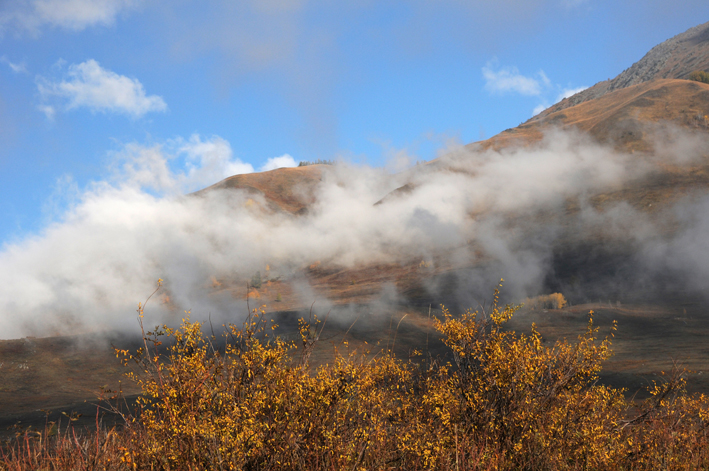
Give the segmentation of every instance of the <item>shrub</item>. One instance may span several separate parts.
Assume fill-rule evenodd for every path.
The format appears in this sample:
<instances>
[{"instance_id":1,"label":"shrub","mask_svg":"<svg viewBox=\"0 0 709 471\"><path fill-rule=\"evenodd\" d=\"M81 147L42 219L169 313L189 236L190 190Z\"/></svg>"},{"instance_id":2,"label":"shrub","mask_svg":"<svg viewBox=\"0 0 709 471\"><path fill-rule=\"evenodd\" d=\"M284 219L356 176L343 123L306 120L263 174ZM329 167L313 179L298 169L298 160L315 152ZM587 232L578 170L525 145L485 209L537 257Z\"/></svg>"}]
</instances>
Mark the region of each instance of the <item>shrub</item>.
<instances>
[{"instance_id":1,"label":"shrub","mask_svg":"<svg viewBox=\"0 0 709 471\"><path fill-rule=\"evenodd\" d=\"M526 298L523 304L531 309L561 309L568 304L562 293L553 293L548 295L542 295L532 298Z\"/></svg>"},{"instance_id":2,"label":"shrub","mask_svg":"<svg viewBox=\"0 0 709 471\"><path fill-rule=\"evenodd\" d=\"M318 334L306 321L300 321L301 355L294 355L296 346L268 333L276 327L265 320L263 311L255 311L241 328L228 326L225 347L215 348L216 339L203 336L200 323L185 320L178 329L167 328L147 335L146 347L136 355L125 357L140 364L144 376L133 376L142 388L140 423L144 431L145 446L134 447L133 462L162 469L311 469L352 467L366 451L385 450L389 442L394 441L392 424L404 405L398 403L399 387L404 385L409 375L406 365L387 355L368 359L339 356L333 366L319 368L313 375L308 366L308 358ZM159 338L164 335L175 339L164 358L147 345L160 346Z\"/></svg>"},{"instance_id":3,"label":"shrub","mask_svg":"<svg viewBox=\"0 0 709 471\"><path fill-rule=\"evenodd\" d=\"M690 73L688 78L691 80L705 83L709 83L709 73L702 71L697 70Z\"/></svg>"},{"instance_id":4,"label":"shrub","mask_svg":"<svg viewBox=\"0 0 709 471\"><path fill-rule=\"evenodd\" d=\"M658 386L638 417L628 420L630 405L620 390L596 384L602 361L610 356L610 339L598 340L591 316L587 330L573 343L559 341L547 347L535 329L525 336L502 330L517 308L497 306L497 297L489 312L468 312L455 319L444 307L442 317L434 322L451 351L453 363L414 363L397 360L390 351L338 354L334 363L311 370L307 360L319 336L315 327L300 319L300 343L296 345L273 337L263 311L255 311L242 327L228 326L226 346L215 349L216 339L203 336L200 324L185 320L179 329L166 328L151 337L155 346L161 333L175 339L164 360L147 356L148 347L136 357L147 376L137 378L144 392L140 422L148 445L133 447L132 461L165 469L344 469L396 467L402 469L614 469L667 461L664 450L677 449L673 456L685 458L707 444L706 433L686 446L674 439L704 429L706 402L676 402L682 384L677 378ZM682 436L672 428L693 423ZM673 422L677 411L689 418ZM662 420L663 427L643 429Z\"/></svg>"},{"instance_id":5,"label":"shrub","mask_svg":"<svg viewBox=\"0 0 709 471\"><path fill-rule=\"evenodd\" d=\"M550 469L706 469L709 464L709 402L705 396L687 396L682 378L676 373L651 388L651 398L639 406L628 401L621 390L597 384L602 361L610 356L610 339L599 340L591 315L587 328L573 344L564 340L545 346L535 328L526 336L503 330L517 308L497 306L497 296L488 312L467 312L456 319L444 308L434 324L452 353L451 361L399 361L390 351L337 353L333 364L312 368L308 360L322 331L317 322L299 321L299 342L287 342L274 335L276 327L261 310L255 310L241 327L226 326L223 340L203 334L201 324L185 318L178 328L164 327L144 334L144 347L135 353L117 351L126 362L139 364L141 372L131 376L144 390L136 413L126 416L126 427L119 431L96 431L95 438L79 439L66 433L37 440L18 441L0 456L0 469L56 469L63 462L76 469L248 469L261 470L402 469L421 470ZM164 336L172 340L168 346L161 343Z\"/></svg>"},{"instance_id":6,"label":"shrub","mask_svg":"<svg viewBox=\"0 0 709 471\"><path fill-rule=\"evenodd\" d=\"M457 369L449 381L456 393L450 402L456 406L452 413L460 430L477 441L476 447L484 447L485 454L494 454L505 466L517 469L612 468L623 457L622 435L618 428L627 405L621 391L595 384L603 361L610 356L610 339L597 342L597 331L590 318L586 332L579 337L576 344L560 341L549 347L543 345L540 334L533 328L531 334L518 336L513 332L503 332L502 327L515 311L509 306L503 309L494 308L485 320L477 313L467 313L455 320L444 309L444 321L437 321L437 329L443 333L446 345L451 348Z\"/></svg>"}]
</instances>

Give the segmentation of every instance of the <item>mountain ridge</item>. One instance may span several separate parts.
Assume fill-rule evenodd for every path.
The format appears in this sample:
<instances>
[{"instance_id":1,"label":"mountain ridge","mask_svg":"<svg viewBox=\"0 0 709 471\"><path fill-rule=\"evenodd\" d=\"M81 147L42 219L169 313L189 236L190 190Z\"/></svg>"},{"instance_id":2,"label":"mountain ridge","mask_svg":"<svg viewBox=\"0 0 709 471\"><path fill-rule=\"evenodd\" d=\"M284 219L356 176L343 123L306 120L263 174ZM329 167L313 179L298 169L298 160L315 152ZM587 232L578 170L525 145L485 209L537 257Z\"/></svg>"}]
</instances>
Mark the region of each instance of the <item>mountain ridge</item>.
<instances>
[{"instance_id":1,"label":"mountain ridge","mask_svg":"<svg viewBox=\"0 0 709 471\"><path fill-rule=\"evenodd\" d=\"M690 73L696 70L709 71L709 22L694 27L663 42L654 47L638 61L614 78L600 82L591 87L561 101L532 118L528 122L540 120L553 113L603 96L608 93L631 86L657 79L687 79Z\"/></svg>"}]
</instances>

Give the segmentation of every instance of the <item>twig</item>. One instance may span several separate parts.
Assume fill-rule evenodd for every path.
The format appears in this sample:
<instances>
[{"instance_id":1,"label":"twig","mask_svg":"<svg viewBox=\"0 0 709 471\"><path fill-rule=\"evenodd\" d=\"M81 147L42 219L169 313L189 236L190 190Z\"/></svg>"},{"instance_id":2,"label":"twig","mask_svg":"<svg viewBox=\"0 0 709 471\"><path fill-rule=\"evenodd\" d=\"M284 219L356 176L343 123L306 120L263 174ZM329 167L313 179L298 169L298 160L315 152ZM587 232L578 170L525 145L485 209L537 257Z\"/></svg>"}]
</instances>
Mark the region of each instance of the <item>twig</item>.
<instances>
[{"instance_id":1,"label":"twig","mask_svg":"<svg viewBox=\"0 0 709 471\"><path fill-rule=\"evenodd\" d=\"M391 351L393 351L396 339L397 333L398 333L398 329L401 323L408 315L408 313L402 317L397 325L397 326L396 330L394 334L394 338L392 344Z\"/></svg>"}]
</instances>

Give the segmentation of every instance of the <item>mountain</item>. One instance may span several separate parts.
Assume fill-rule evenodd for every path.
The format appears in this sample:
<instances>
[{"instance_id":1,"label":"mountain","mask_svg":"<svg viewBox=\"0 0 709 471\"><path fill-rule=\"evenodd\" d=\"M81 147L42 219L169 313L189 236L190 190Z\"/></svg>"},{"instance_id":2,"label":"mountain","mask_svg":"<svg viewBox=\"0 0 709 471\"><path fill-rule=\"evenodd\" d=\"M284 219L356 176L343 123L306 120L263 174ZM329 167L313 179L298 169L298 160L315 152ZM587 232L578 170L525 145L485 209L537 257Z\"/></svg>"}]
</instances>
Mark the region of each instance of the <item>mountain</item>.
<instances>
[{"instance_id":1,"label":"mountain","mask_svg":"<svg viewBox=\"0 0 709 471\"><path fill-rule=\"evenodd\" d=\"M636 226L653 225L653 240L669 241L679 236L676 206L691 197L706 194L709 187L709 122L709 84L686 80L691 71L709 69L709 23L702 24L653 48L646 56L612 80L604 81L561 102L515 128L507 130L487 140L471 144L392 179L401 183L371 200L377 211L387 211L396 206L417 205L423 188L430 189L433 181L440 180L445 187L451 175L469 179L468 189L479 185L477 161L521 152L544 152L552 133L579 136L581 148L597 147L601 159L612 150L630 171L646 168L619 182L587 187L577 192L565 189L563 204L554 206L518 205L514 209L496 210L473 204L469 210L471 224L503 219L509 233L525 234L528 241L544 240L542 250L521 238L505 249L517 256L531 251L544 260L545 268L538 273L544 281L524 290L565 290L575 303L599 296L640 299L648 293L660 293L648 279L630 281L632 272L642 271L637 253L651 249L638 242L637 229L626 224L623 235L613 234L603 229L610 221L589 225L587 214L592 211L600 221L627 207ZM483 277L505 277L510 265L496 261L494 250L470 236L464 244L427 249L425 257L395 251L386 259L345 266L325 260L312 260L259 290L264 302L274 302L277 294L282 300L279 309L303 309L307 303L296 299L287 280L299 279L308 284L317 296L341 305L369 303L380 295L384 286L393 286L406 303L421 304L444 301L453 304L466 285ZM199 193L225 189L242 190L262 202L267 212L303 216L313 209L313 203L328 204L319 193L324 181L336 173L331 166L312 166L231 177ZM244 284L221 281L218 290L229 290L236 299L245 297ZM682 157L688 151L694 157Z\"/></svg>"},{"instance_id":2,"label":"mountain","mask_svg":"<svg viewBox=\"0 0 709 471\"><path fill-rule=\"evenodd\" d=\"M635 85L659 79L687 79L690 73L697 70L709 71L709 22L692 28L654 47L640 60L611 80L603 81L560 102L544 111L529 121L534 121L546 118L550 114L569 108L588 101L597 99L609 93Z\"/></svg>"},{"instance_id":3,"label":"mountain","mask_svg":"<svg viewBox=\"0 0 709 471\"><path fill-rule=\"evenodd\" d=\"M498 149L528 145L540 141L551 128L573 129L586 133L599 142L606 143L626 152L652 153L654 143L663 126L670 124L691 131L704 132L709 130L709 84L686 80L690 73L697 70L709 70L709 22L692 28L654 47L639 61L613 79L603 81L556 104L517 127L509 129L485 141L472 143L467 146L470 150L491 148ZM323 178L323 172L329 170L323 165L312 165L289 169L279 169L267 172L239 175L228 178L196 193L201 195L215 190L232 189L262 196L267 203L268 210L296 214L305 214L316 199L317 189ZM410 193L414 185L408 183L395 190L394 194ZM377 205L391 199L392 195L383 195ZM434 167L441 164L438 159L432 162Z\"/></svg>"}]
</instances>

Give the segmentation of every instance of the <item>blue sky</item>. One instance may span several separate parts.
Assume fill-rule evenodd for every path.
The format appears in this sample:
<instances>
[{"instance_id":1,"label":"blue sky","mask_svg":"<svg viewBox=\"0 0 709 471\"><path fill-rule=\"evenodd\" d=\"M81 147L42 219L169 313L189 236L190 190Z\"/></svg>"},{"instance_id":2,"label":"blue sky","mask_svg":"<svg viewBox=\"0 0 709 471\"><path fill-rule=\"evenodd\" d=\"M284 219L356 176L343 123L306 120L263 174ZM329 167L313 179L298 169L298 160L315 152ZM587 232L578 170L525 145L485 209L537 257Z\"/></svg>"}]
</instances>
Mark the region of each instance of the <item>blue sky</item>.
<instances>
[{"instance_id":1,"label":"blue sky","mask_svg":"<svg viewBox=\"0 0 709 471\"><path fill-rule=\"evenodd\" d=\"M339 159L400 170L402 161L429 160L451 140L466 143L488 137L528 119L537 110L554 103L563 95L619 74L655 45L709 19L709 4L704 0L669 1L661 0L502 0L495 2L452 0L351 1L303 0L218 1L164 0L25 0L0 3L0 236L3 243L23 241L57 221L89 185L132 176L158 192L167 191L156 182L164 165L183 177L170 191L192 191L232 174L294 164L301 160ZM127 172L133 157L159 151L164 158L138 172Z\"/></svg>"}]
</instances>

